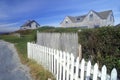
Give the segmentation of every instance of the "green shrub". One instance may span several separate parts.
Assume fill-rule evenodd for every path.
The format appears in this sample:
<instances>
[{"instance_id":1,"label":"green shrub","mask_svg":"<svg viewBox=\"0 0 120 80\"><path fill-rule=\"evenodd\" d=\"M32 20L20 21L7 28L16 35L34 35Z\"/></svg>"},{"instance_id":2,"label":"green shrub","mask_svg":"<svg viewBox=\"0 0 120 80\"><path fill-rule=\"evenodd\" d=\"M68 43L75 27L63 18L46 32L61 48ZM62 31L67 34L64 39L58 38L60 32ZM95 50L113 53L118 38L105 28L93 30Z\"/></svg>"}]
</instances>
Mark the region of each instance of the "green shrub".
<instances>
[{"instance_id":1,"label":"green shrub","mask_svg":"<svg viewBox=\"0 0 120 80\"><path fill-rule=\"evenodd\" d=\"M78 33L79 37L79 42L82 46L83 57L85 57L87 59L92 59L90 60L94 62L92 63L98 62L100 66L105 65L103 64L107 65L109 73L111 69L115 67L118 69L118 74L120 74L120 27L101 27L103 28L92 29L88 29L82 30L82 31Z\"/></svg>"}]
</instances>

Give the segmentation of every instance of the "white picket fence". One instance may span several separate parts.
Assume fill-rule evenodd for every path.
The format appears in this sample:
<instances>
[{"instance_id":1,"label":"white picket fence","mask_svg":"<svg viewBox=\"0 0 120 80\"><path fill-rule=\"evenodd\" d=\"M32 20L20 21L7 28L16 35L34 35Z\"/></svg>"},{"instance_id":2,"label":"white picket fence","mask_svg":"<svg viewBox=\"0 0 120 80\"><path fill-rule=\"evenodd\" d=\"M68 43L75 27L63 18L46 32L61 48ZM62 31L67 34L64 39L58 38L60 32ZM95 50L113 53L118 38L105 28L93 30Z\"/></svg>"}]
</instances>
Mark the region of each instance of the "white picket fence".
<instances>
[{"instance_id":1,"label":"white picket fence","mask_svg":"<svg viewBox=\"0 0 120 80\"><path fill-rule=\"evenodd\" d=\"M71 54L57 50L53 49L38 45L37 44L28 42L27 47L28 54L28 58L35 60L35 61L44 66L44 68L48 69L49 71L53 73L53 74L56 78L56 80L92 80L90 79L95 80L117 80L117 70L115 68L111 71L111 75L108 75L107 73L107 69L105 65L103 66L101 71L98 70L98 66L97 62L94 66L92 66L90 61L86 62L85 61L83 58L80 63L79 58L78 56L75 60L75 56L74 58L73 54Z\"/></svg>"}]
</instances>

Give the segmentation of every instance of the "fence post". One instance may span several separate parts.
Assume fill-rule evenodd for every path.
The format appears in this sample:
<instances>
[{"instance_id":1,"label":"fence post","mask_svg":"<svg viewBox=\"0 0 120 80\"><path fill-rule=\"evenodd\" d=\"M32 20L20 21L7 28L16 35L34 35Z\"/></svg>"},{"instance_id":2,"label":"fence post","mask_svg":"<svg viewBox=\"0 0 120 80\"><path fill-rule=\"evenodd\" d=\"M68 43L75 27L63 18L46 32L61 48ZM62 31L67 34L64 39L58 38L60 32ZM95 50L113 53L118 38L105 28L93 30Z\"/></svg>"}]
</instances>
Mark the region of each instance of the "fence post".
<instances>
[{"instance_id":1,"label":"fence post","mask_svg":"<svg viewBox=\"0 0 120 80\"><path fill-rule=\"evenodd\" d=\"M79 58L81 61L82 57L82 48L80 43L79 45Z\"/></svg>"}]
</instances>

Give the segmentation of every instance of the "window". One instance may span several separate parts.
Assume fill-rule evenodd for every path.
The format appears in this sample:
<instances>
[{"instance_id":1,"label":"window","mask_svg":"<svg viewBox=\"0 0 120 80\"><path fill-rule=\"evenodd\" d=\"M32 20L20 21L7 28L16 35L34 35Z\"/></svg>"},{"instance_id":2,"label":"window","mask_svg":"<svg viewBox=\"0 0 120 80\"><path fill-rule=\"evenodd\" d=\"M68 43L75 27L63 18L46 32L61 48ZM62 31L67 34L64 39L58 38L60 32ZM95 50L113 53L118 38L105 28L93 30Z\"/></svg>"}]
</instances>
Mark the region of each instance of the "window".
<instances>
[{"instance_id":1,"label":"window","mask_svg":"<svg viewBox=\"0 0 120 80\"><path fill-rule=\"evenodd\" d=\"M67 18L65 21L66 25L68 22Z\"/></svg>"},{"instance_id":2,"label":"window","mask_svg":"<svg viewBox=\"0 0 120 80\"><path fill-rule=\"evenodd\" d=\"M93 14L90 14L89 19L91 22L93 19Z\"/></svg>"},{"instance_id":3,"label":"window","mask_svg":"<svg viewBox=\"0 0 120 80\"><path fill-rule=\"evenodd\" d=\"M97 25L94 25L94 28L99 28L101 26Z\"/></svg>"},{"instance_id":4,"label":"window","mask_svg":"<svg viewBox=\"0 0 120 80\"><path fill-rule=\"evenodd\" d=\"M36 23L36 29L38 27Z\"/></svg>"},{"instance_id":5,"label":"window","mask_svg":"<svg viewBox=\"0 0 120 80\"><path fill-rule=\"evenodd\" d=\"M31 28L32 27L30 23L29 27Z\"/></svg>"},{"instance_id":6,"label":"window","mask_svg":"<svg viewBox=\"0 0 120 80\"><path fill-rule=\"evenodd\" d=\"M79 18L77 18L77 21L81 19Z\"/></svg>"},{"instance_id":7,"label":"window","mask_svg":"<svg viewBox=\"0 0 120 80\"><path fill-rule=\"evenodd\" d=\"M65 23L68 23L68 21L65 21Z\"/></svg>"}]
</instances>

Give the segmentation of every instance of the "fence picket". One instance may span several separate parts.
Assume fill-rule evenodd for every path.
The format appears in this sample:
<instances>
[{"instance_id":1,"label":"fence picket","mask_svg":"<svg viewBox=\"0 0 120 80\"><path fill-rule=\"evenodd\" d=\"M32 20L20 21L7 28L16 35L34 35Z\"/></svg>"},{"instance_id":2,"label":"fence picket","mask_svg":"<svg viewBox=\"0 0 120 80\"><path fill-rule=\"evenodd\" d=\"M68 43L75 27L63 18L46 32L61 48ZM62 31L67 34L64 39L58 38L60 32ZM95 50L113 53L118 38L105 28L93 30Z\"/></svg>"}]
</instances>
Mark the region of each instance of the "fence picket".
<instances>
[{"instance_id":1,"label":"fence picket","mask_svg":"<svg viewBox=\"0 0 120 80\"><path fill-rule=\"evenodd\" d=\"M47 68L47 56L46 58L47 54L46 51L47 51L45 46L45 53L44 51L45 57L45 68Z\"/></svg>"},{"instance_id":2,"label":"fence picket","mask_svg":"<svg viewBox=\"0 0 120 80\"><path fill-rule=\"evenodd\" d=\"M107 72L106 74L107 70L105 64L102 68L101 79L102 80L106 80Z\"/></svg>"},{"instance_id":3,"label":"fence picket","mask_svg":"<svg viewBox=\"0 0 120 80\"><path fill-rule=\"evenodd\" d=\"M53 52L54 58L54 69L53 67L54 71L54 75L56 75L56 67L57 69L56 64L57 66L56 61L56 50L54 48L54 54Z\"/></svg>"},{"instance_id":4,"label":"fence picket","mask_svg":"<svg viewBox=\"0 0 120 80\"><path fill-rule=\"evenodd\" d=\"M39 58L38 63L41 64L41 58L40 54L41 56L40 50L40 46L38 46L38 54L39 52L38 57Z\"/></svg>"},{"instance_id":5,"label":"fence picket","mask_svg":"<svg viewBox=\"0 0 120 80\"><path fill-rule=\"evenodd\" d=\"M57 59L57 80L59 80L59 59L60 61L59 54L60 54L58 50L57 51L57 57L56 55Z\"/></svg>"},{"instance_id":6,"label":"fence picket","mask_svg":"<svg viewBox=\"0 0 120 80\"><path fill-rule=\"evenodd\" d=\"M70 64L70 55L71 54L67 53L67 73L66 71L67 75L66 80L69 80L69 74L70 76L69 72L70 66L69 68Z\"/></svg>"},{"instance_id":7,"label":"fence picket","mask_svg":"<svg viewBox=\"0 0 120 80\"><path fill-rule=\"evenodd\" d=\"M91 67L91 63L92 62L88 61L87 66L86 76L86 80L90 80L90 73Z\"/></svg>"},{"instance_id":8,"label":"fence picket","mask_svg":"<svg viewBox=\"0 0 120 80\"><path fill-rule=\"evenodd\" d=\"M75 80L78 80L79 68L79 57L77 57L76 62L76 71L75 69L76 73L75 76Z\"/></svg>"},{"instance_id":9,"label":"fence picket","mask_svg":"<svg viewBox=\"0 0 120 80\"><path fill-rule=\"evenodd\" d=\"M71 75L70 79L73 80L74 70L74 57L72 53L71 56L71 72L70 77Z\"/></svg>"},{"instance_id":10,"label":"fence picket","mask_svg":"<svg viewBox=\"0 0 120 80\"><path fill-rule=\"evenodd\" d=\"M59 60L60 66L59 76L60 78L58 79L62 80L62 52L60 50L60 62Z\"/></svg>"},{"instance_id":11,"label":"fence picket","mask_svg":"<svg viewBox=\"0 0 120 80\"><path fill-rule=\"evenodd\" d=\"M49 54L49 50L48 47L46 52L47 58L46 57L47 61L47 67L48 65L47 69L49 70L49 57L47 56L49 56L48 52ZM42 57L42 56L41 55L41 57Z\"/></svg>"},{"instance_id":12,"label":"fence picket","mask_svg":"<svg viewBox=\"0 0 120 80\"><path fill-rule=\"evenodd\" d=\"M81 80L84 80L84 74L85 64L85 60L83 58L81 62L81 67L80 76Z\"/></svg>"},{"instance_id":13,"label":"fence picket","mask_svg":"<svg viewBox=\"0 0 120 80\"><path fill-rule=\"evenodd\" d=\"M63 52L63 79L61 80L65 80L65 79L66 73L65 75L66 69L65 71L66 63L66 54L67 53Z\"/></svg>"},{"instance_id":14,"label":"fence picket","mask_svg":"<svg viewBox=\"0 0 120 80\"><path fill-rule=\"evenodd\" d=\"M28 55L27 53L28 58L30 58L30 52L29 48L30 50L29 41L27 44L27 51Z\"/></svg>"},{"instance_id":15,"label":"fence picket","mask_svg":"<svg viewBox=\"0 0 120 80\"><path fill-rule=\"evenodd\" d=\"M98 70L98 65L97 62L94 66L93 78L93 80L97 80Z\"/></svg>"},{"instance_id":16,"label":"fence picket","mask_svg":"<svg viewBox=\"0 0 120 80\"><path fill-rule=\"evenodd\" d=\"M111 72L111 80L117 80L117 71L114 67L113 70Z\"/></svg>"}]
</instances>

